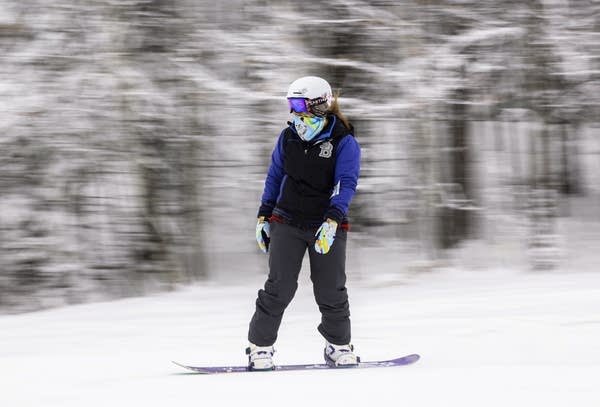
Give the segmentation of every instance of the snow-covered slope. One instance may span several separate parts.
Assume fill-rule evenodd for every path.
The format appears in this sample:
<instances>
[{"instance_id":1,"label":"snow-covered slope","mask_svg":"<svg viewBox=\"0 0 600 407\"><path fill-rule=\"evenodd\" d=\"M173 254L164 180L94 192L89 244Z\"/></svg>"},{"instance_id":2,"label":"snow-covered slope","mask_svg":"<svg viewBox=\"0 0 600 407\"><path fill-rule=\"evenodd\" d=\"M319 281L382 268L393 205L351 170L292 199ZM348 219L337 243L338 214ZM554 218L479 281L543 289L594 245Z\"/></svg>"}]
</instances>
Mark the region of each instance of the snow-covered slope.
<instances>
[{"instance_id":1,"label":"snow-covered slope","mask_svg":"<svg viewBox=\"0 0 600 407\"><path fill-rule=\"evenodd\" d=\"M0 406L83 406L264 405L419 406L600 406L600 277L595 273L518 273L508 270L488 271L479 273L445 270L382 286L365 280L349 282L353 318L353 342L363 359L389 358L416 351L423 358L414 366L387 369L266 373L201 376L189 374L169 362L173 360L194 364L243 364L247 323L252 313L255 293L262 282L260 275L237 286L199 286L150 297L61 308L35 313L0 317ZM323 341L315 329L319 318L305 272L296 298L288 310L278 339L276 358L279 363L320 362Z\"/></svg>"}]
</instances>

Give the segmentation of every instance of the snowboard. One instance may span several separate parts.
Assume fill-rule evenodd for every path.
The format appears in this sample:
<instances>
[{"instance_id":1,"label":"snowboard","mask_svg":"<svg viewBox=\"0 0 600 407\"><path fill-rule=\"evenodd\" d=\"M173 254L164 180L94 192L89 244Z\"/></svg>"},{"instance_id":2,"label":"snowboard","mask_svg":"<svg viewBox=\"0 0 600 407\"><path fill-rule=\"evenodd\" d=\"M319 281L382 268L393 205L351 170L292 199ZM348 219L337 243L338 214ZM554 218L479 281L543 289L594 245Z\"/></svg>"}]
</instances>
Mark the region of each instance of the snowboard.
<instances>
[{"instance_id":1,"label":"snowboard","mask_svg":"<svg viewBox=\"0 0 600 407\"><path fill-rule=\"evenodd\" d=\"M409 365L417 362L421 357L417 354L412 354L390 360L370 361L360 362L358 365L346 367L336 367L325 363L276 365L274 369L263 371L257 371L251 370L246 366L191 366L178 363L173 361L173 363L183 368L202 374L234 373L253 372L290 371L313 370L340 369L357 369L400 366Z\"/></svg>"}]
</instances>

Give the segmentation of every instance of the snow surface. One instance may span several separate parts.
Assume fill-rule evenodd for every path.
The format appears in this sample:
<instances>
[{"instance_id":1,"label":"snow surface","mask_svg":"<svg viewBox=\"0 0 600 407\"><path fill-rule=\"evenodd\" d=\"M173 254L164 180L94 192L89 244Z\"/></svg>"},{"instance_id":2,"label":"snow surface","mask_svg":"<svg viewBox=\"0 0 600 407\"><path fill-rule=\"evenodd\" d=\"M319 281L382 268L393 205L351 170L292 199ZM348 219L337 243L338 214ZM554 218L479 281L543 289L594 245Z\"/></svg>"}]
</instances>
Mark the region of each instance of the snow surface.
<instances>
[{"instance_id":1,"label":"snow surface","mask_svg":"<svg viewBox=\"0 0 600 407\"><path fill-rule=\"evenodd\" d=\"M67 307L40 312L0 317L0 406L128 406L203 405L286 406L333 405L348 406L379 405L418 406L598 406L600 402L600 275L589 272L518 272L511 270L469 272L449 269L419 274L378 285L369 280L349 281L353 326L353 343L364 360L388 358L419 352L423 358L413 366L382 369L238 374L206 376L189 374L169 361L204 365L245 363L244 348L248 320L252 313L256 291L264 278L255 274L232 286L213 283L149 297ZM324 342L317 332L318 314L305 271L295 300L288 309L278 339L276 358L279 363L319 362Z\"/></svg>"}]
</instances>

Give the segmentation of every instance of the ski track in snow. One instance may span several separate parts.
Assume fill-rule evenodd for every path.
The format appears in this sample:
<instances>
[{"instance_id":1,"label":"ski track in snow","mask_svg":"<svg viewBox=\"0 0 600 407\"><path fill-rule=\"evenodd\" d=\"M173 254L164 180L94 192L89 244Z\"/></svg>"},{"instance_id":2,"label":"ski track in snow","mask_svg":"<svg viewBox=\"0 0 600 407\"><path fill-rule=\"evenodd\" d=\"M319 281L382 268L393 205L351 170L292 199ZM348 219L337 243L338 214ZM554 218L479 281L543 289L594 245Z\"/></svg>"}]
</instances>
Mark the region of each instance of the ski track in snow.
<instances>
[{"instance_id":1,"label":"ski track in snow","mask_svg":"<svg viewBox=\"0 0 600 407\"><path fill-rule=\"evenodd\" d=\"M434 406L598 406L600 402L600 277L595 273L518 273L514 271L466 272L448 270L423 274L382 287L363 281L349 281L353 327L353 343L364 360L386 359L417 352L423 357L417 364L405 367L360 370L280 372L202 376L188 373L170 361L201 365L245 364L246 332L257 290L262 284L263 276L255 276L242 284L225 286L213 283L149 297L73 306L27 314L0 317L0 406L160 406L181 404L262 406L272 403L295 406L340 404L346 406L383 405ZM316 331L319 316L307 278L303 278L295 299L286 312L276 347L276 361L283 364L321 362L323 340Z\"/></svg>"}]
</instances>

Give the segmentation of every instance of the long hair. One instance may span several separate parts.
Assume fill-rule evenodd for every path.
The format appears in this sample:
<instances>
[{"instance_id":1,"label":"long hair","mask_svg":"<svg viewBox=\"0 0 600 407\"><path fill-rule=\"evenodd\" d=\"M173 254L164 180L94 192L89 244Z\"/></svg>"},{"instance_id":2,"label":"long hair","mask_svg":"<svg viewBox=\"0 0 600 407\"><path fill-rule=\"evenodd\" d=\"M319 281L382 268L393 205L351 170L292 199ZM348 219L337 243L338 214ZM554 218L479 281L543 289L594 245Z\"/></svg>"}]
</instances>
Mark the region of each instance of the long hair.
<instances>
[{"instance_id":1,"label":"long hair","mask_svg":"<svg viewBox=\"0 0 600 407\"><path fill-rule=\"evenodd\" d=\"M350 123L346 117L341 111L339 105L338 99L340 95L340 91L339 90L334 93L334 97L331 105L329 109L329 112L333 114L338 118L339 118L344 125L347 129L352 129L352 127Z\"/></svg>"}]
</instances>

